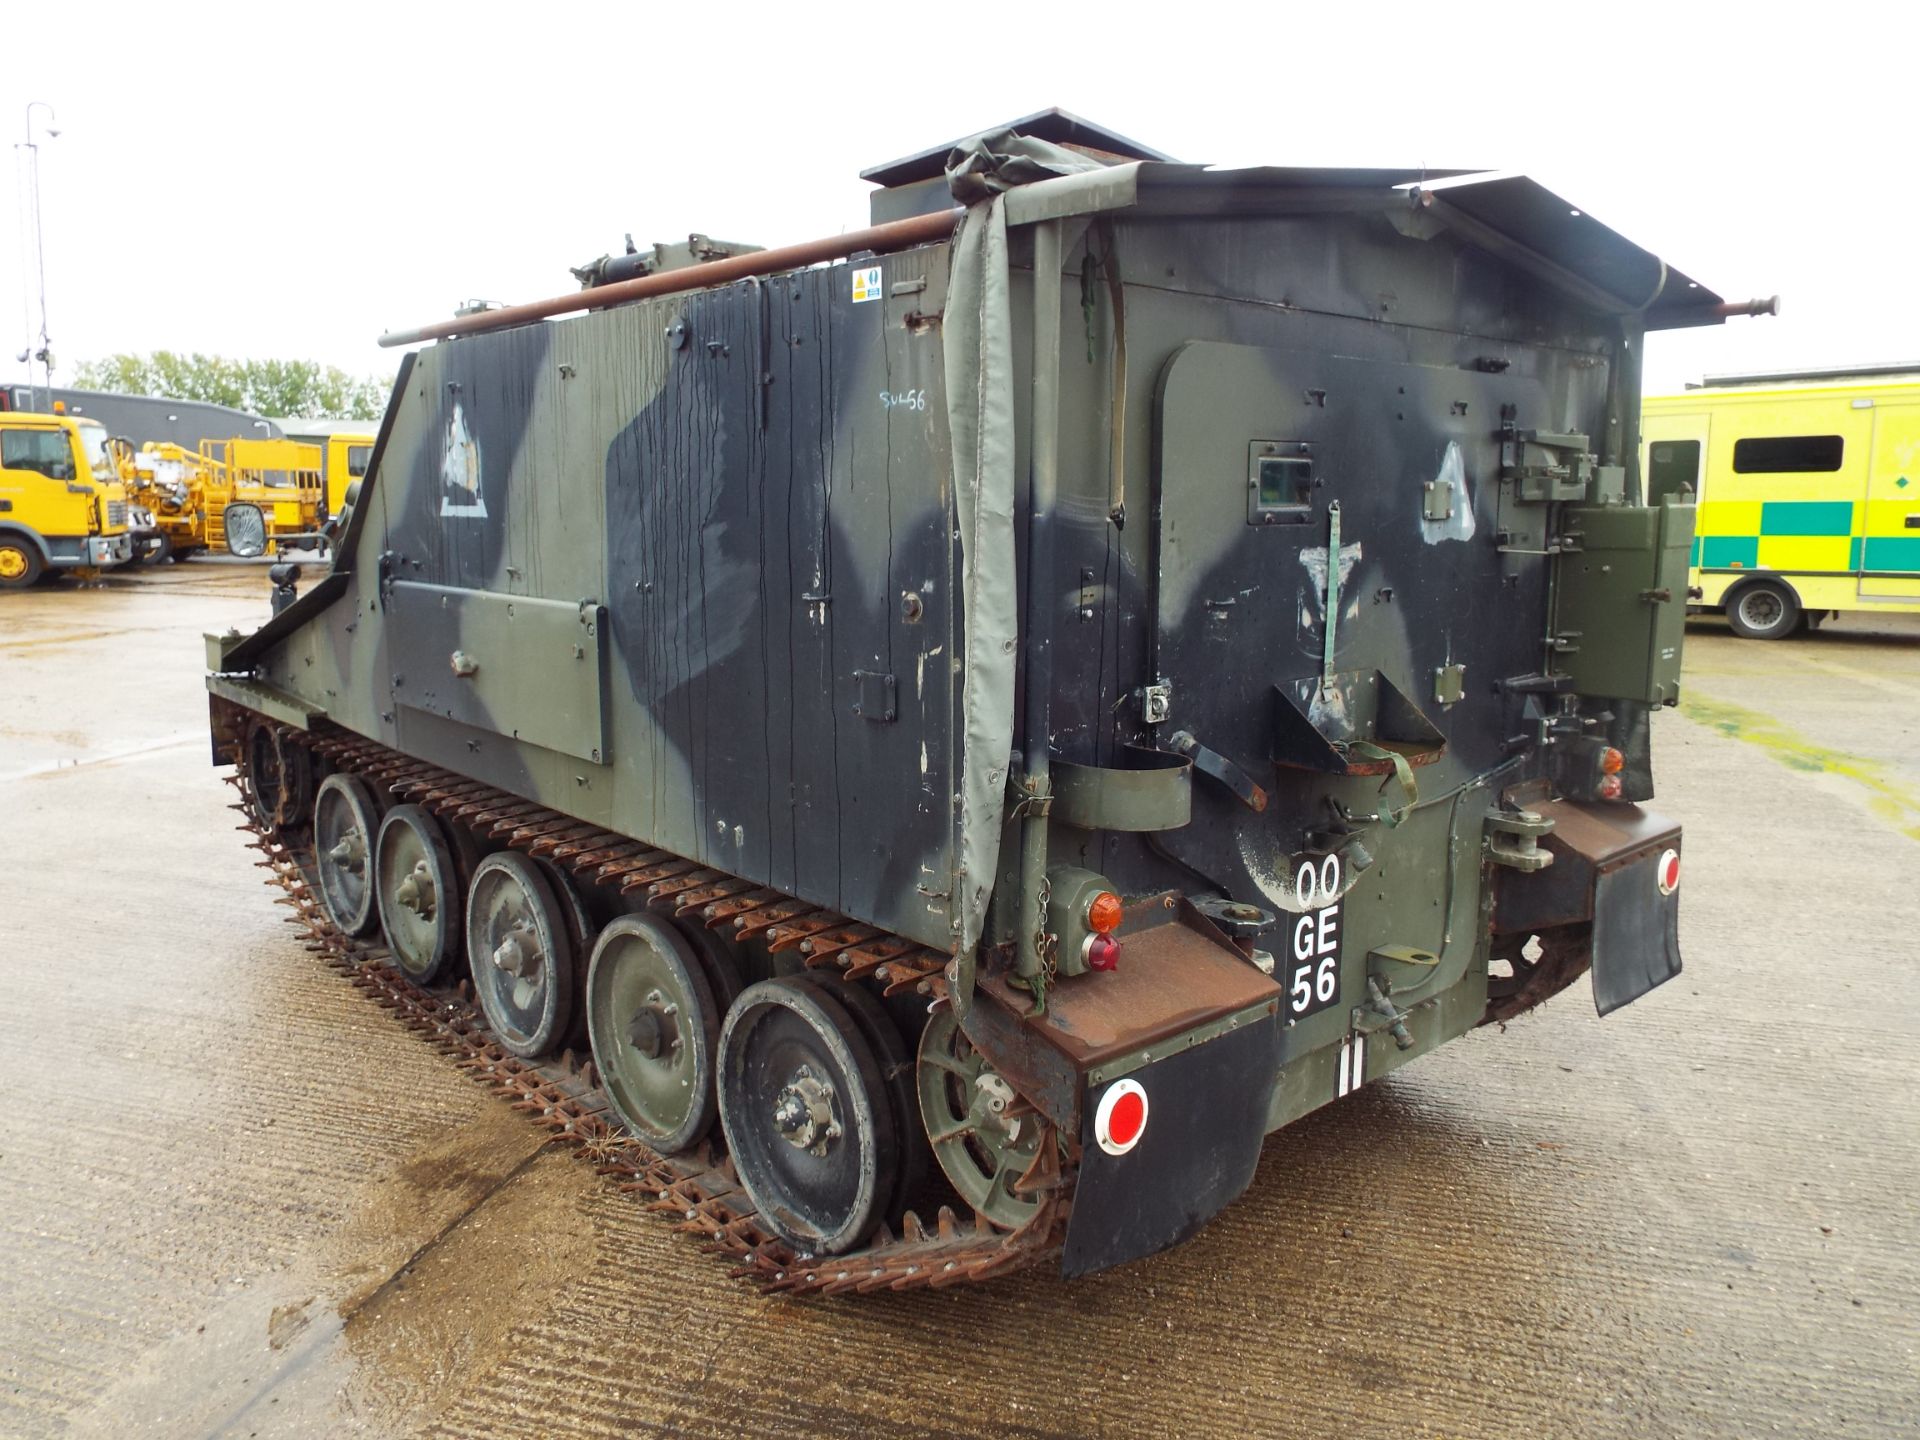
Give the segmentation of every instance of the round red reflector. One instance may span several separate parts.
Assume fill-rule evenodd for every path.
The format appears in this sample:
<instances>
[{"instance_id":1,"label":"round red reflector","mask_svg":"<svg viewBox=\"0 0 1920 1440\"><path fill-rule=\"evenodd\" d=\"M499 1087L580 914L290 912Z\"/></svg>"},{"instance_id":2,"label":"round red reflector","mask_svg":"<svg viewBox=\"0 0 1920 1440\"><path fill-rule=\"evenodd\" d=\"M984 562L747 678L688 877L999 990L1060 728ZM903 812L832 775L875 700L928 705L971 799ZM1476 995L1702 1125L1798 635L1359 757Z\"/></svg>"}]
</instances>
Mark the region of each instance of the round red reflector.
<instances>
[{"instance_id":1,"label":"round red reflector","mask_svg":"<svg viewBox=\"0 0 1920 1440\"><path fill-rule=\"evenodd\" d=\"M1602 780L1597 791L1599 798L1610 801L1619 799L1623 792L1623 783L1619 775L1607 775Z\"/></svg>"},{"instance_id":2,"label":"round red reflector","mask_svg":"<svg viewBox=\"0 0 1920 1440\"><path fill-rule=\"evenodd\" d=\"M1148 1099L1143 1087L1133 1079L1122 1079L1109 1087L1100 1100L1095 1117L1095 1138L1104 1151L1115 1156L1124 1155L1136 1145L1143 1134L1148 1114Z\"/></svg>"},{"instance_id":3,"label":"round red reflector","mask_svg":"<svg viewBox=\"0 0 1920 1440\"><path fill-rule=\"evenodd\" d=\"M1103 935L1110 934L1122 920L1123 905L1119 896L1111 892L1101 892L1091 901L1087 914L1087 924L1092 931Z\"/></svg>"},{"instance_id":4,"label":"round red reflector","mask_svg":"<svg viewBox=\"0 0 1920 1440\"><path fill-rule=\"evenodd\" d=\"M1090 970L1108 972L1116 970L1121 949L1120 944L1104 934L1096 934L1089 937L1085 949L1085 961Z\"/></svg>"},{"instance_id":5,"label":"round red reflector","mask_svg":"<svg viewBox=\"0 0 1920 1440\"><path fill-rule=\"evenodd\" d=\"M1678 852L1669 848L1662 855L1658 863L1657 878L1660 891L1663 895L1670 895L1677 889L1680 873L1680 862Z\"/></svg>"}]
</instances>

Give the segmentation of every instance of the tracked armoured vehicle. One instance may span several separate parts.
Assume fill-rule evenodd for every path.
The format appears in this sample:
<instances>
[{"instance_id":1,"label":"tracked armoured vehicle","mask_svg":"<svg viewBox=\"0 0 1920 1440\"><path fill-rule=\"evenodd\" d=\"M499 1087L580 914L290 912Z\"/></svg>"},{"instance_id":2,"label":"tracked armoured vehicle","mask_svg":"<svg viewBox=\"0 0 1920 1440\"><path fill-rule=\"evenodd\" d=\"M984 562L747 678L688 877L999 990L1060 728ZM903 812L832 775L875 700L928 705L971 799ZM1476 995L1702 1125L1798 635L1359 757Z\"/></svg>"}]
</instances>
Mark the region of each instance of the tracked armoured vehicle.
<instances>
[{"instance_id":1,"label":"tracked armoured vehicle","mask_svg":"<svg viewBox=\"0 0 1920 1440\"><path fill-rule=\"evenodd\" d=\"M1249 1184L1264 1136L1489 1021L1517 1016L1588 972L1602 1014L1677 974L1678 827L1650 812L1649 715L1676 700L1692 512L1683 493L1646 505L1635 444L1644 333L1744 313L1524 178L1188 166L1056 111L873 169L872 228L804 246L662 248L586 268L584 291L385 337L408 353L330 570L254 634L209 641L215 761L234 766L258 845L316 940L364 986L772 1286L861 1290L974 1278L1049 1256L1077 1275L1186 1239Z\"/></svg>"}]
</instances>

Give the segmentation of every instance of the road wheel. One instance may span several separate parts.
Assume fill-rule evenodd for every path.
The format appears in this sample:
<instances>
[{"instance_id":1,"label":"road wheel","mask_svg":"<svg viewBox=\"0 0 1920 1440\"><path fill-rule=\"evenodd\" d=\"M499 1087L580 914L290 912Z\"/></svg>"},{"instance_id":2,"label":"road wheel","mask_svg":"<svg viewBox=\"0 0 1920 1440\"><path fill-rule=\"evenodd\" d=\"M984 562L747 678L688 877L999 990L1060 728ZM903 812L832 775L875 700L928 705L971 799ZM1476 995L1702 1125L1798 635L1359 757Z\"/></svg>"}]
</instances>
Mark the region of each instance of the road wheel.
<instances>
[{"instance_id":1,"label":"road wheel","mask_svg":"<svg viewBox=\"0 0 1920 1440\"><path fill-rule=\"evenodd\" d=\"M612 1106L633 1132L663 1154L682 1150L700 1140L710 1128L715 1115L714 1068L722 1016L704 967L689 942L671 925L649 915L631 914L618 917L600 934L587 975L586 1008L594 1060Z\"/></svg>"},{"instance_id":2,"label":"road wheel","mask_svg":"<svg viewBox=\"0 0 1920 1440\"><path fill-rule=\"evenodd\" d=\"M1786 586L1772 581L1759 581L1743 587L1726 607L1729 624L1734 633L1744 638L1773 640L1783 638L1799 629L1803 612L1796 597Z\"/></svg>"},{"instance_id":3,"label":"road wheel","mask_svg":"<svg viewBox=\"0 0 1920 1440\"><path fill-rule=\"evenodd\" d=\"M138 558L141 564L158 565L166 562L174 553L173 542L165 532L158 532L144 540L142 551Z\"/></svg>"},{"instance_id":4,"label":"road wheel","mask_svg":"<svg viewBox=\"0 0 1920 1440\"><path fill-rule=\"evenodd\" d=\"M8 589L25 588L37 583L46 568L36 546L30 541L14 535L0 535L0 588Z\"/></svg>"},{"instance_id":5,"label":"road wheel","mask_svg":"<svg viewBox=\"0 0 1920 1440\"><path fill-rule=\"evenodd\" d=\"M572 1023L575 991L574 954L565 911L536 863L515 851L498 851L477 866L466 904L466 946L478 999L491 1029L507 1050L524 1058L536 1057L553 1048Z\"/></svg>"},{"instance_id":6,"label":"road wheel","mask_svg":"<svg viewBox=\"0 0 1920 1440\"><path fill-rule=\"evenodd\" d=\"M402 804L389 811L380 824L375 850L377 900L382 930L398 967L418 984L429 984L441 978L460 955L464 929L459 878L440 822L420 805Z\"/></svg>"},{"instance_id":7,"label":"road wheel","mask_svg":"<svg viewBox=\"0 0 1920 1440\"><path fill-rule=\"evenodd\" d=\"M378 922L372 861L379 812L373 792L362 779L337 772L323 780L314 800L314 858L323 902L337 927L354 937L368 935Z\"/></svg>"},{"instance_id":8,"label":"road wheel","mask_svg":"<svg viewBox=\"0 0 1920 1440\"><path fill-rule=\"evenodd\" d=\"M880 1224L898 1183L900 1148L891 1099L878 1061L861 1027L833 994L796 975L761 982L745 990L732 1006L721 1036L717 1084L720 1116L737 1174L768 1228L804 1254L836 1254L855 1248Z\"/></svg>"}]
</instances>

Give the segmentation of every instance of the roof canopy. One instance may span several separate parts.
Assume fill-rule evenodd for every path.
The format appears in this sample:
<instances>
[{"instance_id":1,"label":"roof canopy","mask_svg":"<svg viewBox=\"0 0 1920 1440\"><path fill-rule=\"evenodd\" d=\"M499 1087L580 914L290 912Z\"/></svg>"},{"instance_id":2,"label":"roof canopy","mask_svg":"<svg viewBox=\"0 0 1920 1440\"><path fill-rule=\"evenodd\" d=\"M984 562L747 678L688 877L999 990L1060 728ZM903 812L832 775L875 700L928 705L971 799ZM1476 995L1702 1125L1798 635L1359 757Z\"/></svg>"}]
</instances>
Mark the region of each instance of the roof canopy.
<instances>
[{"instance_id":1,"label":"roof canopy","mask_svg":"<svg viewBox=\"0 0 1920 1440\"><path fill-rule=\"evenodd\" d=\"M1417 217L1414 226L1446 230L1553 284L1599 312L1640 316L1649 330L1718 323L1723 298L1529 178L1502 172L1395 168L1266 167L1223 171L1174 161L1165 154L1060 109L1049 109L980 133L986 137L1010 130L1106 159L1109 168L1022 185L1009 193L1008 222L1016 224L1078 213L1124 209L1145 217L1260 215L1404 210ZM953 204L938 180L952 151L978 135L869 168L861 176L888 190L916 186L909 208L929 210Z\"/></svg>"}]
</instances>

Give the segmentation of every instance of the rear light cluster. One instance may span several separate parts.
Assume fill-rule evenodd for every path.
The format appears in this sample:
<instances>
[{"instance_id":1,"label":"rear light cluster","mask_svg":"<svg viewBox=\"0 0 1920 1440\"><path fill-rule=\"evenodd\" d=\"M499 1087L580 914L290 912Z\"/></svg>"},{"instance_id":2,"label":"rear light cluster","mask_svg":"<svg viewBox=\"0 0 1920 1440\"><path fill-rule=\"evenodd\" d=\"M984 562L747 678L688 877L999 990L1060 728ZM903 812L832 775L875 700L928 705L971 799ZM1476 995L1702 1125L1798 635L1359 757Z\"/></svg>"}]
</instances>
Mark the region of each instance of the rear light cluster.
<instances>
[{"instance_id":1,"label":"rear light cluster","mask_svg":"<svg viewBox=\"0 0 1920 1440\"><path fill-rule=\"evenodd\" d=\"M1123 903L1119 896L1109 891L1102 891L1094 896L1088 907L1086 922L1090 933L1083 946L1083 957L1088 968L1094 971L1110 972L1117 969L1121 946L1110 934L1119 925L1123 914Z\"/></svg>"},{"instance_id":2,"label":"rear light cluster","mask_svg":"<svg viewBox=\"0 0 1920 1440\"><path fill-rule=\"evenodd\" d=\"M1600 765L1602 776L1597 792L1600 799L1612 801L1620 799L1623 793L1623 783L1621 775L1625 762L1625 757L1619 749L1610 746L1604 748L1601 754Z\"/></svg>"}]
</instances>

